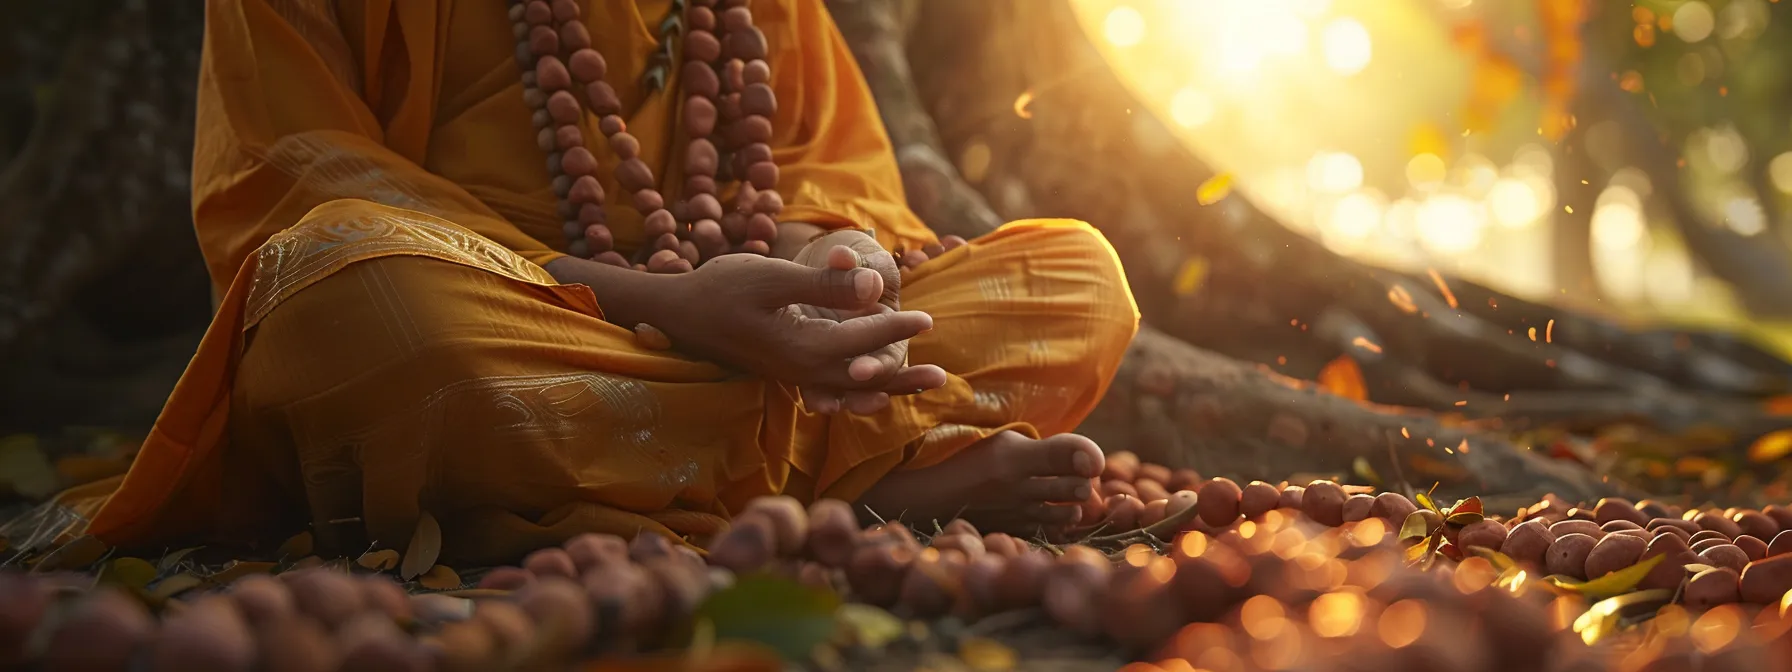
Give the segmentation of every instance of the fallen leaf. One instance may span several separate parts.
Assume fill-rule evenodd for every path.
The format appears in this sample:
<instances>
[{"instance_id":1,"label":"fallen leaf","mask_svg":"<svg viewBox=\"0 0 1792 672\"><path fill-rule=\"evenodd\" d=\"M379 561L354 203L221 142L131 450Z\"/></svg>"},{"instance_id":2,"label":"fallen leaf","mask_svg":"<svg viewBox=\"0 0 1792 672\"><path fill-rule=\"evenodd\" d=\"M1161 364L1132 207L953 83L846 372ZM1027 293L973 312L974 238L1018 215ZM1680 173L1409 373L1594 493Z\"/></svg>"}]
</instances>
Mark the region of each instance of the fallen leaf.
<instances>
[{"instance_id":1,"label":"fallen leaf","mask_svg":"<svg viewBox=\"0 0 1792 672\"><path fill-rule=\"evenodd\" d=\"M164 601L172 598L186 591L203 585L205 580L190 572L184 572L157 582L149 594L153 600Z\"/></svg>"},{"instance_id":2,"label":"fallen leaf","mask_svg":"<svg viewBox=\"0 0 1792 672\"><path fill-rule=\"evenodd\" d=\"M388 549L380 549L367 552L357 558L356 563L366 569L378 572L389 571L398 566L400 559L400 555L396 550Z\"/></svg>"},{"instance_id":3,"label":"fallen leaf","mask_svg":"<svg viewBox=\"0 0 1792 672\"><path fill-rule=\"evenodd\" d=\"M108 561L101 569L96 579L97 584L116 586L136 590L142 590L155 579L158 573L155 566L143 559L131 557L120 557Z\"/></svg>"},{"instance_id":4,"label":"fallen leaf","mask_svg":"<svg viewBox=\"0 0 1792 672\"><path fill-rule=\"evenodd\" d=\"M881 649L902 636L905 628L902 620L885 610L875 606L857 603L848 603L840 606L835 615L841 639L847 644L861 646L874 650Z\"/></svg>"},{"instance_id":5,"label":"fallen leaf","mask_svg":"<svg viewBox=\"0 0 1792 672\"><path fill-rule=\"evenodd\" d=\"M1627 611L1639 610L1647 607L1655 602L1664 602L1673 598L1674 591L1667 589L1653 589L1624 594L1600 601L1595 604L1573 622L1573 630L1580 635L1584 643L1592 645L1618 629L1622 622L1622 614Z\"/></svg>"},{"instance_id":6,"label":"fallen leaf","mask_svg":"<svg viewBox=\"0 0 1792 672\"><path fill-rule=\"evenodd\" d=\"M761 576L742 577L732 586L713 593L697 608L694 618L712 623L717 641L744 640L767 645L789 661L805 660L816 646L829 640L836 627L834 614L840 605L839 596L831 591L819 590L785 579Z\"/></svg>"},{"instance_id":7,"label":"fallen leaf","mask_svg":"<svg viewBox=\"0 0 1792 672\"><path fill-rule=\"evenodd\" d=\"M461 588L464 584L458 574L452 569L444 565L436 565L416 579L422 587L432 590L452 590Z\"/></svg>"},{"instance_id":8,"label":"fallen leaf","mask_svg":"<svg viewBox=\"0 0 1792 672\"><path fill-rule=\"evenodd\" d=\"M1416 510L1404 520L1398 538L1400 540L1415 539L1427 536L1430 531L1427 519Z\"/></svg>"},{"instance_id":9,"label":"fallen leaf","mask_svg":"<svg viewBox=\"0 0 1792 672\"><path fill-rule=\"evenodd\" d=\"M43 454L36 436L29 434L15 434L0 439L0 492L11 492L30 500L41 500L56 492L59 486L58 478L55 470Z\"/></svg>"},{"instance_id":10,"label":"fallen leaf","mask_svg":"<svg viewBox=\"0 0 1792 672\"><path fill-rule=\"evenodd\" d=\"M969 668L981 671L996 672L1014 669L1018 661L1018 655L1011 647L989 638L972 636L960 640L958 652L959 658L964 661Z\"/></svg>"},{"instance_id":11,"label":"fallen leaf","mask_svg":"<svg viewBox=\"0 0 1792 672\"><path fill-rule=\"evenodd\" d=\"M205 577L208 582L217 585L225 585L250 575L271 573L276 567L276 563L270 562L246 561L232 561L217 572Z\"/></svg>"},{"instance_id":12,"label":"fallen leaf","mask_svg":"<svg viewBox=\"0 0 1792 672\"><path fill-rule=\"evenodd\" d=\"M47 554L34 565L33 571L42 572L83 569L98 561L108 552L109 548L105 543L90 535L83 535L53 550Z\"/></svg>"},{"instance_id":13,"label":"fallen leaf","mask_svg":"<svg viewBox=\"0 0 1792 672\"><path fill-rule=\"evenodd\" d=\"M82 455L72 455L57 459L55 469L62 489L90 483L122 474L128 471L131 463L130 459Z\"/></svg>"},{"instance_id":14,"label":"fallen leaf","mask_svg":"<svg viewBox=\"0 0 1792 672\"><path fill-rule=\"evenodd\" d=\"M1752 443L1748 450L1748 458L1751 462L1759 464L1778 460L1792 453L1792 430L1778 430L1764 435Z\"/></svg>"},{"instance_id":15,"label":"fallen leaf","mask_svg":"<svg viewBox=\"0 0 1792 672\"><path fill-rule=\"evenodd\" d=\"M406 549L400 569L400 577L405 580L411 580L433 567L440 554L441 532L439 524L431 514L424 510L419 518L418 525Z\"/></svg>"},{"instance_id":16,"label":"fallen leaf","mask_svg":"<svg viewBox=\"0 0 1792 672\"><path fill-rule=\"evenodd\" d=\"M1560 575L1544 577L1545 582L1563 591L1580 595L1590 600L1598 600L1630 592L1645 578L1652 569L1662 561L1665 555L1658 555L1639 562L1631 566L1589 581L1581 581Z\"/></svg>"},{"instance_id":17,"label":"fallen leaf","mask_svg":"<svg viewBox=\"0 0 1792 672\"><path fill-rule=\"evenodd\" d=\"M1422 508L1434 511L1440 511L1428 493L1417 493L1413 496L1415 500Z\"/></svg>"},{"instance_id":18,"label":"fallen leaf","mask_svg":"<svg viewBox=\"0 0 1792 672\"><path fill-rule=\"evenodd\" d=\"M1452 515L1466 513L1484 514L1485 512L1482 500L1477 496L1472 496L1468 498L1460 500L1449 510Z\"/></svg>"},{"instance_id":19,"label":"fallen leaf","mask_svg":"<svg viewBox=\"0 0 1792 672\"><path fill-rule=\"evenodd\" d=\"M310 531L304 531L289 538L277 549L277 554L283 558L299 558L312 555L314 548L314 537Z\"/></svg>"},{"instance_id":20,"label":"fallen leaf","mask_svg":"<svg viewBox=\"0 0 1792 672\"><path fill-rule=\"evenodd\" d=\"M1318 375L1318 381L1321 388L1334 395L1358 401L1366 401L1368 396L1363 375L1356 361L1348 355L1342 355L1323 366Z\"/></svg>"},{"instance_id":21,"label":"fallen leaf","mask_svg":"<svg viewBox=\"0 0 1792 672\"><path fill-rule=\"evenodd\" d=\"M1224 199L1230 194L1234 181L1234 177L1231 173L1223 172L1214 175L1200 184L1196 191L1197 202L1204 206L1211 205Z\"/></svg>"},{"instance_id":22,"label":"fallen leaf","mask_svg":"<svg viewBox=\"0 0 1792 672\"><path fill-rule=\"evenodd\" d=\"M203 547L190 547L171 552L162 557L157 566L160 573L167 573L176 567L189 555Z\"/></svg>"}]
</instances>

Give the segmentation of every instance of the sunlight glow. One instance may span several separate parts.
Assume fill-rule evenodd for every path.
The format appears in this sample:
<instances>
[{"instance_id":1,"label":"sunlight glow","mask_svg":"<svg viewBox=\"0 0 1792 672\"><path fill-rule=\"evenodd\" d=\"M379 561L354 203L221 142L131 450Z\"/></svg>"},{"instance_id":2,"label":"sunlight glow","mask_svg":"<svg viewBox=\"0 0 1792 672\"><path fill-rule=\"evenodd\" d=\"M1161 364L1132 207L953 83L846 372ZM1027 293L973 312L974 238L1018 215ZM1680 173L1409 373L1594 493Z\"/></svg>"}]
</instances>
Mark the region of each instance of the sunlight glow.
<instances>
[{"instance_id":1,"label":"sunlight glow","mask_svg":"<svg viewBox=\"0 0 1792 672\"><path fill-rule=\"evenodd\" d=\"M1103 31L1106 38L1111 44L1120 47L1128 47L1136 45L1143 40L1146 30L1146 24L1143 16L1135 9L1129 6L1120 6L1109 12L1104 22Z\"/></svg>"},{"instance_id":2,"label":"sunlight glow","mask_svg":"<svg viewBox=\"0 0 1792 672\"><path fill-rule=\"evenodd\" d=\"M1363 169L1359 160L1351 154L1340 152L1322 152L1314 155L1308 164L1307 169L1309 186L1314 190L1327 193L1344 193L1361 186L1363 182Z\"/></svg>"},{"instance_id":3,"label":"sunlight glow","mask_svg":"<svg viewBox=\"0 0 1792 672\"><path fill-rule=\"evenodd\" d=\"M1676 36L1685 42L1692 43L1702 41L1711 34L1715 26L1715 17L1709 5L1698 0L1694 0L1680 6L1672 15L1672 29Z\"/></svg>"},{"instance_id":4,"label":"sunlight glow","mask_svg":"<svg viewBox=\"0 0 1792 672\"><path fill-rule=\"evenodd\" d=\"M1222 70L1229 74L1240 75L1257 72L1271 57L1300 55L1306 52L1308 40L1307 26L1296 13L1296 8L1286 0L1258 0L1253 2L1232 4L1220 19L1220 61Z\"/></svg>"},{"instance_id":5,"label":"sunlight glow","mask_svg":"<svg viewBox=\"0 0 1792 672\"><path fill-rule=\"evenodd\" d=\"M1379 195L1371 192L1359 191L1349 194L1338 200L1332 207L1328 224L1330 232L1354 240L1361 240L1370 237L1379 227L1386 207Z\"/></svg>"},{"instance_id":6,"label":"sunlight glow","mask_svg":"<svg viewBox=\"0 0 1792 672\"><path fill-rule=\"evenodd\" d=\"M1535 178L1501 178L1494 183L1487 198L1494 221L1501 226L1509 228L1520 228L1535 224L1548 207L1544 202L1543 194L1533 183L1539 181Z\"/></svg>"},{"instance_id":7,"label":"sunlight glow","mask_svg":"<svg viewBox=\"0 0 1792 672\"><path fill-rule=\"evenodd\" d=\"M1443 160L1435 154L1427 153L1421 153L1411 158L1406 165L1405 174L1408 180L1414 188L1427 189L1436 186L1444 180L1447 174L1447 168Z\"/></svg>"},{"instance_id":8,"label":"sunlight glow","mask_svg":"<svg viewBox=\"0 0 1792 672\"><path fill-rule=\"evenodd\" d=\"M1362 71L1370 62L1372 55L1372 39L1368 31L1360 22L1350 18L1340 18L1333 21L1325 27L1321 37L1323 53L1328 67L1341 74L1350 75Z\"/></svg>"},{"instance_id":9,"label":"sunlight glow","mask_svg":"<svg viewBox=\"0 0 1792 672\"><path fill-rule=\"evenodd\" d=\"M1186 128L1197 128L1211 121L1215 113L1215 105L1212 97L1200 91L1185 87L1177 91L1170 100L1170 113L1173 120L1178 124Z\"/></svg>"},{"instance_id":10,"label":"sunlight glow","mask_svg":"<svg viewBox=\"0 0 1792 672\"><path fill-rule=\"evenodd\" d=\"M1792 193L1792 152L1787 152L1775 156L1768 165L1768 173L1775 188L1784 193Z\"/></svg>"},{"instance_id":11,"label":"sunlight glow","mask_svg":"<svg viewBox=\"0 0 1792 672\"><path fill-rule=\"evenodd\" d=\"M1767 227L1766 216L1761 205L1755 198L1748 196L1737 196L1725 201L1723 208L1724 223L1731 229L1742 236L1754 236L1765 232Z\"/></svg>"},{"instance_id":12,"label":"sunlight glow","mask_svg":"<svg viewBox=\"0 0 1792 672\"><path fill-rule=\"evenodd\" d=\"M1591 221L1591 236L1594 243L1599 247L1614 251L1632 250L1644 241L1647 231L1642 215L1641 200L1634 191L1622 186L1610 186L1600 194Z\"/></svg>"},{"instance_id":13,"label":"sunlight glow","mask_svg":"<svg viewBox=\"0 0 1792 672\"><path fill-rule=\"evenodd\" d=\"M1477 203L1457 195L1447 194L1428 199L1420 204L1416 212L1416 225L1421 242L1429 249L1443 254L1457 254L1471 251L1481 242L1486 218L1485 210Z\"/></svg>"}]
</instances>

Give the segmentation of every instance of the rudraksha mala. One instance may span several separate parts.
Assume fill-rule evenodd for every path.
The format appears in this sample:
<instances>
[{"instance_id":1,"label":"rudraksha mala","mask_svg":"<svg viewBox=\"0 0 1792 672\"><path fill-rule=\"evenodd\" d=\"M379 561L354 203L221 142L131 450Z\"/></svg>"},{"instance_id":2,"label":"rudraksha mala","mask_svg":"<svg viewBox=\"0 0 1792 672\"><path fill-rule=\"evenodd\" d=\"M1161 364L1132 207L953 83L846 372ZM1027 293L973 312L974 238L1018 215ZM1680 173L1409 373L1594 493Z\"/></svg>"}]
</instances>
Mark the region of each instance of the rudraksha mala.
<instances>
[{"instance_id":1,"label":"rudraksha mala","mask_svg":"<svg viewBox=\"0 0 1792 672\"><path fill-rule=\"evenodd\" d=\"M745 0L674 0L673 13L683 12L682 21L667 20L665 38L684 29L680 90L684 98L681 117L685 136L683 201L670 206L657 188L651 168L639 157L640 143L626 128L617 91L605 81L607 65L582 21L579 0L511 0L510 12L525 101L532 109L539 145L546 154L570 255L646 271L651 256L668 249L694 266L702 262L696 241L724 239L727 251L768 255L783 204L775 188L779 175L769 145L777 102L770 84L766 37L754 24ZM632 262L616 251L603 208L606 195L597 177L600 162L586 144L580 122L587 111L598 116L598 126L618 160L614 172L619 186L630 191L632 204L645 218L646 245ZM719 185L737 179L740 183L731 209L721 204Z\"/></svg>"}]
</instances>

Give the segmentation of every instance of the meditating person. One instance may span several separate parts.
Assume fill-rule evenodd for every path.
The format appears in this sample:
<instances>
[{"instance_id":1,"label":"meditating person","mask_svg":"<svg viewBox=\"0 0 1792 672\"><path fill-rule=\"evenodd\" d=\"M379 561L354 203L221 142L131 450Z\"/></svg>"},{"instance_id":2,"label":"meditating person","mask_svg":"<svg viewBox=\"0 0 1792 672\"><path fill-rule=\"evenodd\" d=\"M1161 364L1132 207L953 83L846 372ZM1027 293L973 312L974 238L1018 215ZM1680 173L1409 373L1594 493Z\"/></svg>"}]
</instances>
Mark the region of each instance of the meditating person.
<instances>
[{"instance_id":1,"label":"meditating person","mask_svg":"<svg viewBox=\"0 0 1792 672\"><path fill-rule=\"evenodd\" d=\"M1092 226L1069 220L1018 221L974 241L938 240L906 207L896 162L865 82L820 0L439 0L214 0L208 4L193 173L194 221L218 298L216 317L129 472L94 514L87 531L113 546L249 542L309 529L341 550L404 545L426 511L442 525L444 558L501 563L584 532L659 532L699 543L755 495L841 498L888 519L966 518L987 528L1027 532L1073 525L1104 460L1097 445L1071 432L1103 395L1139 320L1114 251Z\"/></svg>"}]
</instances>

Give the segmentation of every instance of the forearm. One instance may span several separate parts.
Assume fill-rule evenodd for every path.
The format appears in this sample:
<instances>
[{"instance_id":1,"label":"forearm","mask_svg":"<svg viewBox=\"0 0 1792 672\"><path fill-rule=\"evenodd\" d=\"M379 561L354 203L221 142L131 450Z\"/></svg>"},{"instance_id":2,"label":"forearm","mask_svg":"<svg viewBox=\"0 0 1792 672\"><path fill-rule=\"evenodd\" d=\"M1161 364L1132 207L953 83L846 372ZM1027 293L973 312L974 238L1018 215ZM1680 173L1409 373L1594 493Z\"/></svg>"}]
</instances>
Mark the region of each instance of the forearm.
<instances>
[{"instance_id":1,"label":"forearm","mask_svg":"<svg viewBox=\"0 0 1792 672\"><path fill-rule=\"evenodd\" d=\"M565 284L584 284L592 289L607 321L630 329L642 322L655 324L668 308L669 291L677 281L676 276L641 272L573 257L564 257L550 262L543 267L559 282Z\"/></svg>"},{"instance_id":2,"label":"forearm","mask_svg":"<svg viewBox=\"0 0 1792 672\"><path fill-rule=\"evenodd\" d=\"M772 243L771 256L781 259L791 260L812 241L827 230L813 224L801 222L783 222L778 224L778 234Z\"/></svg>"}]
</instances>

